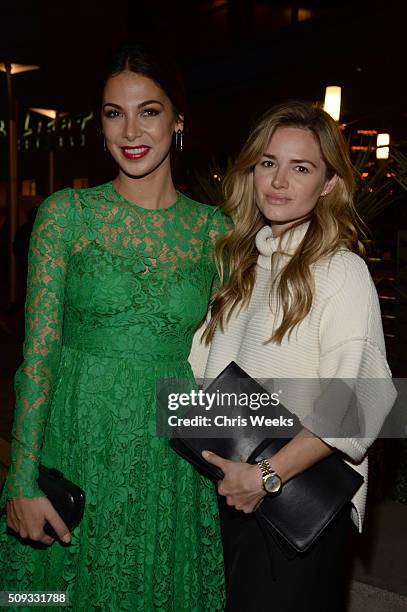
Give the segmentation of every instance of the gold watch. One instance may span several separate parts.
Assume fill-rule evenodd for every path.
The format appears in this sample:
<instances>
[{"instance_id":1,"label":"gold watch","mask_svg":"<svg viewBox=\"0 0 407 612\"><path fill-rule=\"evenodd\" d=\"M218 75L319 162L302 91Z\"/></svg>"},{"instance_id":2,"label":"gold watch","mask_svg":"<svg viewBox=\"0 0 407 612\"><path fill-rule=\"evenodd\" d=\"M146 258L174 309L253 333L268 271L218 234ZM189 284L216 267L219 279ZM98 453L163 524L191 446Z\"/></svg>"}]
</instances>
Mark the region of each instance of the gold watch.
<instances>
[{"instance_id":1,"label":"gold watch","mask_svg":"<svg viewBox=\"0 0 407 612\"><path fill-rule=\"evenodd\" d=\"M257 463L261 471L263 483L263 488L266 493L274 495L280 492L282 488L282 480L280 476L273 470L269 462L265 458Z\"/></svg>"}]
</instances>

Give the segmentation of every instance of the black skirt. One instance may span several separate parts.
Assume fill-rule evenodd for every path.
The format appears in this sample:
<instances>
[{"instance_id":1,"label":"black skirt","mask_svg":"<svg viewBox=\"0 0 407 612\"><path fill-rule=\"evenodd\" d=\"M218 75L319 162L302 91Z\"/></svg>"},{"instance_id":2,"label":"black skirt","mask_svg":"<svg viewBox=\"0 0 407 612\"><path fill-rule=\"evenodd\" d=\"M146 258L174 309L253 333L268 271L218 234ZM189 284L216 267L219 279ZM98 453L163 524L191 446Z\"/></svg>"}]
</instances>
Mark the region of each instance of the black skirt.
<instances>
[{"instance_id":1,"label":"black skirt","mask_svg":"<svg viewBox=\"0 0 407 612\"><path fill-rule=\"evenodd\" d=\"M349 572L350 544L352 533L349 503L337 516L310 549L306 552L288 556L271 536L266 537L253 514L248 515L227 506L224 497L218 497L224 554L227 601L225 611L230 612L345 612L350 580Z\"/></svg>"}]
</instances>

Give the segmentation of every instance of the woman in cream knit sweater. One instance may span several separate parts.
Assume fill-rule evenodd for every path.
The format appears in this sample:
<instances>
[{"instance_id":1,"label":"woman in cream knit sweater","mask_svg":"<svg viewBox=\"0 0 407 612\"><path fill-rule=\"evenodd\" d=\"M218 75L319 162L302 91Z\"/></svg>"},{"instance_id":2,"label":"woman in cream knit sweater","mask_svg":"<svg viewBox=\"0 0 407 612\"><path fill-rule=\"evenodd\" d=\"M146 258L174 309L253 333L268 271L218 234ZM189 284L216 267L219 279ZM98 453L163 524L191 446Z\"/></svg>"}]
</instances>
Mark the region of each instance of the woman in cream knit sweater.
<instances>
[{"instance_id":1,"label":"woman in cream knit sweater","mask_svg":"<svg viewBox=\"0 0 407 612\"><path fill-rule=\"evenodd\" d=\"M354 177L345 142L336 124L324 111L299 102L292 102L270 109L251 133L225 183L226 202L223 210L232 217L235 227L218 244L219 262L228 268L228 277L214 297L211 320L204 334L210 343L205 372L205 378L215 378L232 359L254 378L340 379L353 380L362 432L358 437L341 437L338 428L333 435L328 423L333 417L332 407L312 413L313 399L305 393L286 406L299 416L307 434L297 436L262 466L228 461L211 453L204 453L205 459L221 468L225 476L218 486L227 586L227 610L294 612L343 612L345 608L344 571L349 533L350 514L359 531L362 526L367 487L367 448L378 433L396 397L387 363L377 293L364 261L357 214L353 204ZM265 541L253 512L266 494L263 468L275 471L283 483L333 452L337 452L364 476L365 482L352 501L352 506L344 509L309 551L288 560L279 548ZM365 378L377 380L373 387L361 384Z\"/></svg>"}]
</instances>

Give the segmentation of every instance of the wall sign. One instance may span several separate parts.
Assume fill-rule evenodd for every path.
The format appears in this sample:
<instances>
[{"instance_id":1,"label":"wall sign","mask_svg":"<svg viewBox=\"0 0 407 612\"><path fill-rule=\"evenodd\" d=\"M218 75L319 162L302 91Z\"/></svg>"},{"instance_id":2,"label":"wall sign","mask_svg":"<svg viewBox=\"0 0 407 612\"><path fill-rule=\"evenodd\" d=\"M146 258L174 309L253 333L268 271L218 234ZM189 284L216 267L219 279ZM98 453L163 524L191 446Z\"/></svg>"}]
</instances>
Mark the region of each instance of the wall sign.
<instances>
[{"instance_id":1,"label":"wall sign","mask_svg":"<svg viewBox=\"0 0 407 612\"><path fill-rule=\"evenodd\" d=\"M54 119L49 118L34 112L27 111L25 115L21 117L19 123L18 146L20 151L46 151L50 149L71 149L85 146L92 120L94 119L94 112L71 115L66 114ZM0 142L7 138L7 122L0 118Z\"/></svg>"}]
</instances>

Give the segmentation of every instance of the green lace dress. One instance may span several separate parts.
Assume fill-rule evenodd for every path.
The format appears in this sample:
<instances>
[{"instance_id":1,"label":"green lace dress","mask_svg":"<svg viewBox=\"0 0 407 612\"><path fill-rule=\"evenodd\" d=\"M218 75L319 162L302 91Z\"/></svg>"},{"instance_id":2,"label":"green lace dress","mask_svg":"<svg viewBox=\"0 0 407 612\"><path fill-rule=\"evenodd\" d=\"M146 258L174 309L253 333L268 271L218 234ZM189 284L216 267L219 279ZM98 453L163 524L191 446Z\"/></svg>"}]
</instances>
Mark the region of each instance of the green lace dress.
<instances>
[{"instance_id":1,"label":"green lace dress","mask_svg":"<svg viewBox=\"0 0 407 612\"><path fill-rule=\"evenodd\" d=\"M172 377L193 378L188 359L194 329L205 314L216 274L212 253L213 243L229 226L219 209L204 205L180 195L174 205L162 210L147 210L123 199L111 183L85 190L64 189L47 199L40 208L32 238L26 311L26 337L23 363L16 375L17 402L13 436L12 463L1 502L18 495L32 497L43 495L36 483L39 462L59 469L86 491L86 508L82 524L73 531L71 545L64 546L57 542L45 549L36 549L7 534L3 515L0 536L0 590L67 590L73 610L214 611L223 609L223 563L214 488L169 448L167 439L156 437L155 379Z\"/></svg>"}]
</instances>

